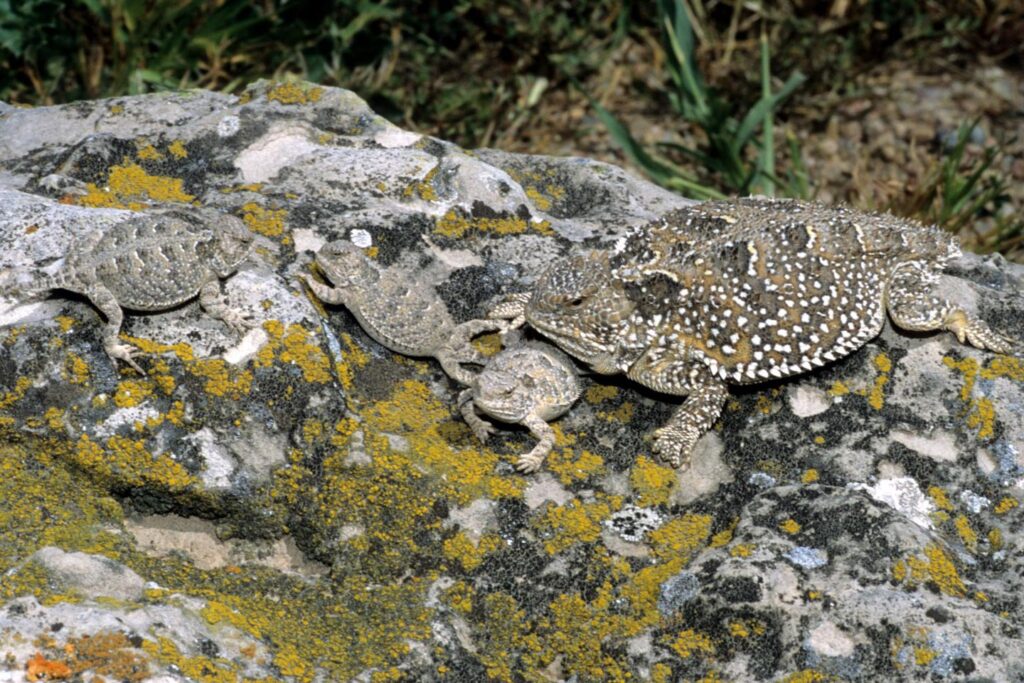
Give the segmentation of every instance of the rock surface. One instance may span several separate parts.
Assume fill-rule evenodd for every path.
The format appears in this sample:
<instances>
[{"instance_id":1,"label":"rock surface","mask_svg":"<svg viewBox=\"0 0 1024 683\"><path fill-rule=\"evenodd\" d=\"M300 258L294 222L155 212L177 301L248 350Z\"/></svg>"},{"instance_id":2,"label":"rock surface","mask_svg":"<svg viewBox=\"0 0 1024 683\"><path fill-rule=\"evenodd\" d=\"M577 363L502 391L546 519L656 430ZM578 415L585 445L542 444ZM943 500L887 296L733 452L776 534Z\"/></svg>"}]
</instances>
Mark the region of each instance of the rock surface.
<instances>
[{"instance_id":1,"label":"rock surface","mask_svg":"<svg viewBox=\"0 0 1024 683\"><path fill-rule=\"evenodd\" d=\"M0 107L0 294L58 267L75 237L157 206L203 205L236 215L257 235L257 251L223 286L230 305L258 323L241 341L192 302L168 312L127 315L122 332L147 353L137 360L147 374L112 365L100 343L101 316L85 299L59 291L43 301L0 300L0 520L0 649L12 681L46 670L132 681L211 680L499 680L1019 680L1024 677L1024 516L1024 364L958 345L949 335L908 337L889 330L853 356L799 379L736 390L718 426L697 444L692 470L680 474L651 458L649 432L669 415L674 402L614 378L583 376L583 399L555 425L557 444L538 475L516 474L514 458L533 444L525 430L503 429L481 448L454 408L459 389L431 362L397 357L370 340L343 308L320 306L296 282L321 244L349 238L384 265L407 264L430 278L459 322L480 316L497 297L528 285L550 259L575 248L613 245L624 230L687 202L607 164L466 149L395 128L346 90L257 83L240 98L204 92L122 98L31 110ZM1002 332L1024 337L1024 268L969 255L944 280L941 287Z\"/></svg>"}]
</instances>

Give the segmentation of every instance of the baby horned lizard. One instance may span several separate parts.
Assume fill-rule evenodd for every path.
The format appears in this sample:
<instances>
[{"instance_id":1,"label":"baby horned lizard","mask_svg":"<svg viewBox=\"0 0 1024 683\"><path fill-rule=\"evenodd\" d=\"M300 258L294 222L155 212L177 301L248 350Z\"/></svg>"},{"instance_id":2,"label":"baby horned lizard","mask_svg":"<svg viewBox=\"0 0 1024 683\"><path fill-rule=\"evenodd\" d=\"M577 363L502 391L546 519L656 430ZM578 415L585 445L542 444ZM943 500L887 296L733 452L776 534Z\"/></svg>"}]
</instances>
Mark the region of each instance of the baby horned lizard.
<instances>
[{"instance_id":1,"label":"baby horned lizard","mask_svg":"<svg viewBox=\"0 0 1024 683\"><path fill-rule=\"evenodd\" d=\"M461 393L458 400L464 418L478 438L484 443L494 428L476 414L476 410L504 422L518 423L528 428L539 441L532 450L520 456L516 466L519 471L529 473L537 471L554 444L554 433L547 422L564 414L578 398L581 391L575 368L567 356L548 344L532 342L505 349L489 359L485 367L474 379L470 387Z\"/></svg>"},{"instance_id":2,"label":"baby horned lizard","mask_svg":"<svg viewBox=\"0 0 1024 683\"><path fill-rule=\"evenodd\" d=\"M1012 341L951 304L928 294L945 264L960 253L949 234L899 218L789 200L752 198L699 204L677 211L634 232L621 252L601 251L560 260L546 270L530 293L512 296L491 315L525 321L599 373L622 373L655 391L688 397L666 425L655 431L654 451L678 468L687 464L695 441L716 421L728 396L727 384L746 384L803 373L853 352L879 333L887 313L898 328L919 331L949 330L962 342L1001 353L1010 352Z\"/></svg>"},{"instance_id":3,"label":"baby horned lizard","mask_svg":"<svg viewBox=\"0 0 1024 683\"><path fill-rule=\"evenodd\" d=\"M334 286L326 286L305 275L301 275L316 296L325 303L345 305L367 334L386 348L404 355L420 357L434 356L449 376L463 385L470 385L475 375L461 367L461 363L483 364L487 359L469 344L472 338L487 332L505 329L505 323L494 320L474 320L456 325L443 301L434 289L419 282L398 266L381 270L360 249L348 241L334 241L322 247L316 255L317 266Z\"/></svg>"},{"instance_id":4,"label":"baby horned lizard","mask_svg":"<svg viewBox=\"0 0 1024 683\"><path fill-rule=\"evenodd\" d=\"M249 255L253 235L237 217L207 209L175 209L143 214L118 224L108 230L91 233L73 245L61 271L32 285L29 295L59 288L83 294L100 310L107 320L103 336L104 349L111 358L123 360L140 373L144 373L133 359L140 350L117 339L123 319L122 307L138 311L158 311L174 307L198 295L202 308L237 331L242 331L250 325L246 318L228 307L221 299L219 279L230 276Z\"/></svg>"}]
</instances>

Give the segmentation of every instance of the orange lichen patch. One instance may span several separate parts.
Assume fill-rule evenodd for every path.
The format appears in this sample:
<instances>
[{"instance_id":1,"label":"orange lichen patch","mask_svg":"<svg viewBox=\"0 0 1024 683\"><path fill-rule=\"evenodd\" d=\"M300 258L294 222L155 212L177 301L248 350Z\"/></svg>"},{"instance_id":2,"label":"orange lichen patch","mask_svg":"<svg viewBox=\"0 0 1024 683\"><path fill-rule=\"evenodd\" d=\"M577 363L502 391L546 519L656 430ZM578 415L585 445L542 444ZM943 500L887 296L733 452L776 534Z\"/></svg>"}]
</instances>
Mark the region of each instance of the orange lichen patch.
<instances>
[{"instance_id":1,"label":"orange lichen patch","mask_svg":"<svg viewBox=\"0 0 1024 683\"><path fill-rule=\"evenodd\" d=\"M1021 504L1014 498L1008 496L1003 498L997 503L993 509L994 513L998 515L1002 515L1007 513Z\"/></svg>"},{"instance_id":2,"label":"orange lichen patch","mask_svg":"<svg viewBox=\"0 0 1024 683\"><path fill-rule=\"evenodd\" d=\"M577 481L583 481L604 472L604 462L601 456L584 449L577 456L574 448L554 449L548 457L546 467L558 476L561 483L567 485Z\"/></svg>"},{"instance_id":3,"label":"orange lichen patch","mask_svg":"<svg viewBox=\"0 0 1024 683\"><path fill-rule=\"evenodd\" d=\"M966 597L967 589L957 570L955 565L946 553L937 544L931 543L924 548L924 558L914 555L895 563L892 570L893 578L899 582L906 582L910 585L916 585L926 582L932 582L942 593L955 597Z\"/></svg>"},{"instance_id":4,"label":"orange lichen patch","mask_svg":"<svg viewBox=\"0 0 1024 683\"><path fill-rule=\"evenodd\" d=\"M798 522L790 518L785 520L779 524L780 530L792 535L798 533L802 527Z\"/></svg>"},{"instance_id":5,"label":"orange lichen patch","mask_svg":"<svg viewBox=\"0 0 1024 683\"><path fill-rule=\"evenodd\" d=\"M275 101L286 105L315 103L319 101L324 93L324 88L304 83L281 83L269 89L266 94L268 100Z\"/></svg>"},{"instance_id":6,"label":"orange lichen patch","mask_svg":"<svg viewBox=\"0 0 1024 683\"><path fill-rule=\"evenodd\" d=\"M71 669L63 662L48 660L42 654L37 652L28 662L26 666L26 676L29 681L62 680L70 677L72 673Z\"/></svg>"},{"instance_id":7,"label":"orange lichen patch","mask_svg":"<svg viewBox=\"0 0 1024 683\"><path fill-rule=\"evenodd\" d=\"M140 165L130 163L119 166L113 166L110 170L107 187L100 188L91 182L86 185L87 193L76 201L79 205L93 207L127 208L137 210L145 208L145 201L191 203L196 197L185 192L182 179L170 177L149 175Z\"/></svg>"},{"instance_id":8,"label":"orange lichen patch","mask_svg":"<svg viewBox=\"0 0 1024 683\"><path fill-rule=\"evenodd\" d=\"M691 629L687 629L680 632L672 641L670 647L679 656L683 658L689 658L696 654L707 655L712 655L715 650L711 640L707 635L697 632Z\"/></svg>"},{"instance_id":9,"label":"orange lichen patch","mask_svg":"<svg viewBox=\"0 0 1024 683\"><path fill-rule=\"evenodd\" d=\"M812 468L807 470L802 474L801 478L801 482L805 484L811 484L817 482L819 479L819 474L818 470Z\"/></svg>"},{"instance_id":10,"label":"orange lichen patch","mask_svg":"<svg viewBox=\"0 0 1024 683\"><path fill-rule=\"evenodd\" d=\"M187 150L184 144L181 140L173 140L167 149L169 153L173 156L179 159L187 158L188 154Z\"/></svg>"},{"instance_id":11,"label":"orange lichen patch","mask_svg":"<svg viewBox=\"0 0 1024 683\"><path fill-rule=\"evenodd\" d=\"M249 202L242 206L242 219L250 230L271 238L281 237L285 230L285 220L288 212L284 209L273 209L265 208L254 202Z\"/></svg>"},{"instance_id":12,"label":"orange lichen patch","mask_svg":"<svg viewBox=\"0 0 1024 683\"><path fill-rule=\"evenodd\" d=\"M648 506L666 503L677 481L676 472L671 468L660 464L642 455L636 459L636 461L630 471L630 482L638 497L637 503L642 506Z\"/></svg>"},{"instance_id":13,"label":"orange lichen patch","mask_svg":"<svg viewBox=\"0 0 1024 683\"><path fill-rule=\"evenodd\" d=\"M470 232L499 235L522 234L530 230L546 235L554 234L548 221L532 222L524 218L513 215L502 217L483 217L477 218L468 216L460 210L453 208L435 221L435 233L452 238L461 238Z\"/></svg>"},{"instance_id":14,"label":"orange lichen patch","mask_svg":"<svg viewBox=\"0 0 1024 683\"><path fill-rule=\"evenodd\" d=\"M114 680L130 683L137 683L150 677L149 663L122 632L102 631L95 634L82 636L68 641L64 648L68 655L68 662L74 674L91 673L94 681L102 679L98 677L108 677Z\"/></svg>"}]
</instances>

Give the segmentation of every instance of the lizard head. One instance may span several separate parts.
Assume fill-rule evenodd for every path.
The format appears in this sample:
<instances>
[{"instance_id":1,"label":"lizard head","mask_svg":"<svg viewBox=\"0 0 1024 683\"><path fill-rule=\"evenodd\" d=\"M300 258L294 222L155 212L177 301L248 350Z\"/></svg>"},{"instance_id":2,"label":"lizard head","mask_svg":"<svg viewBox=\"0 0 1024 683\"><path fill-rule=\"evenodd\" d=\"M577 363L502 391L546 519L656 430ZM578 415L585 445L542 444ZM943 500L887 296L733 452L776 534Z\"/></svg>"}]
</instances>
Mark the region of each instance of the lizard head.
<instances>
[{"instance_id":1,"label":"lizard head","mask_svg":"<svg viewBox=\"0 0 1024 683\"><path fill-rule=\"evenodd\" d=\"M623 335L626 322L636 305L613 280L607 252L592 252L562 259L552 264L538 280L526 308L526 319L529 324L556 343L561 348L578 359L589 364L599 372L611 372L608 359L613 356Z\"/></svg>"},{"instance_id":2,"label":"lizard head","mask_svg":"<svg viewBox=\"0 0 1024 683\"><path fill-rule=\"evenodd\" d=\"M316 254L316 263L318 267L326 277L335 287L366 286L376 282L379 277L379 272L373 263L361 248L346 240L336 240L323 246Z\"/></svg>"},{"instance_id":3,"label":"lizard head","mask_svg":"<svg viewBox=\"0 0 1024 683\"><path fill-rule=\"evenodd\" d=\"M221 277L226 277L235 271L249 256L254 240L254 235L238 217L224 213L218 213L212 220L212 224L216 237L216 247L213 251L213 266L215 271Z\"/></svg>"}]
</instances>

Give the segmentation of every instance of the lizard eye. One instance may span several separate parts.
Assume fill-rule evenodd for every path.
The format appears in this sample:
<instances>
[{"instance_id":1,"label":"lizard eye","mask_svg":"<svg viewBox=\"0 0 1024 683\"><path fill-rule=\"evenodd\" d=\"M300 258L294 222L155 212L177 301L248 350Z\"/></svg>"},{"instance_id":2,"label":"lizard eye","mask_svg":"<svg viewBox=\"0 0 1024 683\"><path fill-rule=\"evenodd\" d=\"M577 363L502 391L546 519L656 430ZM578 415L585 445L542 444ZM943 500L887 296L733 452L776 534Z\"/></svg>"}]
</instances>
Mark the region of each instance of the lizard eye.
<instances>
[{"instance_id":1,"label":"lizard eye","mask_svg":"<svg viewBox=\"0 0 1024 683\"><path fill-rule=\"evenodd\" d=\"M567 301L567 305L571 307L576 308L580 306L585 302L585 298L581 296L577 296Z\"/></svg>"}]
</instances>

